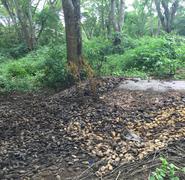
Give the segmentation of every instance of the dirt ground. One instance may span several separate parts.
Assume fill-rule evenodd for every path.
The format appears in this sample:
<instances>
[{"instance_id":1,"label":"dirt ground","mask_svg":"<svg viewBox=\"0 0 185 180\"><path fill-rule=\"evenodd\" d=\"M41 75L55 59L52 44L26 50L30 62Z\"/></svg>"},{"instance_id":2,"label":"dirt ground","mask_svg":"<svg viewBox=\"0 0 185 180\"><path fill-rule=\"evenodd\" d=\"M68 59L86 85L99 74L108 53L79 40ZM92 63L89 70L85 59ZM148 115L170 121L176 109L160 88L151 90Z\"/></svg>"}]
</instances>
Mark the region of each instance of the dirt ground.
<instances>
[{"instance_id":1,"label":"dirt ground","mask_svg":"<svg viewBox=\"0 0 185 180\"><path fill-rule=\"evenodd\" d=\"M168 92L139 91L121 90L118 87L124 78L107 78L100 81L98 87L98 98L94 101L89 90L88 84L83 85L83 95L77 93L75 87L56 93L51 92L29 93L14 93L6 95L0 95L0 179L41 179L45 180L90 179L147 179L154 168L160 164L159 158L162 154L171 162L181 167L185 166L185 93L172 91ZM183 173L179 176L185 180Z\"/></svg>"},{"instance_id":2,"label":"dirt ground","mask_svg":"<svg viewBox=\"0 0 185 180\"><path fill-rule=\"evenodd\" d=\"M185 81L178 81L168 80L170 81L162 80L153 80L155 79L149 80L144 80L137 78L139 79L132 79L126 80L120 83L119 89L135 90L150 91L164 92L171 91L176 91L185 92Z\"/></svg>"}]
</instances>

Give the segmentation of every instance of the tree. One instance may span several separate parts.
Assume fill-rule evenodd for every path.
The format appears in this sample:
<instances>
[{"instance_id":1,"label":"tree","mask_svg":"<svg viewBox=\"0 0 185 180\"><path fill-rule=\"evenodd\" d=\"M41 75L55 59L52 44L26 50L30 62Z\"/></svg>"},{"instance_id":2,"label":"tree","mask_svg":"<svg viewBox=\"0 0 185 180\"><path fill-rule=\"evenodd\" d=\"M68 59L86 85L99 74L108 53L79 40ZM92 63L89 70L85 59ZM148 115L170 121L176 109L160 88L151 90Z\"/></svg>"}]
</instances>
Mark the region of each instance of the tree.
<instances>
[{"instance_id":1,"label":"tree","mask_svg":"<svg viewBox=\"0 0 185 180\"><path fill-rule=\"evenodd\" d=\"M15 25L17 32L18 30L19 38L23 40L29 50L33 50L35 46L36 41L35 34L35 30L33 22L33 16L32 5L32 1L30 0L1 0L2 3L11 18L12 22ZM21 28L20 29L18 28L19 24Z\"/></svg>"},{"instance_id":2,"label":"tree","mask_svg":"<svg viewBox=\"0 0 185 180\"><path fill-rule=\"evenodd\" d=\"M125 12L125 0L118 0L120 1L111 0L110 7L110 24L111 22L113 27L116 37L115 35L114 41L114 45L119 45L121 43L121 39L120 39L118 34L120 33L124 24Z\"/></svg>"},{"instance_id":3,"label":"tree","mask_svg":"<svg viewBox=\"0 0 185 180\"><path fill-rule=\"evenodd\" d=\"M121 32L124 22L125 10L125 0L121 0L117 2L119 4L116 4L116 1L115 0L111 0L111 5L110 18L115 32ZM116 8L117 6L117 10L118 14L117 12L117 18L116 15Z\"/></svg>"},{"instance_id":4,"label":"tree","mask_svg":"<svg viewBox=\"0 0 185 180\"><path fill-rule=\"evenodd\" d=\"M64 14L65 24L66 35L67 51L67 56L68 64L70 65L73 75L75 75L76 78L80 79L80 73L82 65L83 60L82 57L82 40L80 23L81 18L80 5L80 0L62 0Z\"/></svg>"},{"instance_id":5,"label":"tree","mask_svg":"<svg viewBox=\"0 0 185 180\"><path fill-rule=\"evenodd\" d=\"M89 39L90 39L94 36L98 34L95 34L95 32L97 29L100 33L100 30L98 24L98 20L97 15L99 15L98 6L97 8L98 4L96 1L89 1L85 0L87 1L81 1L81 6L83 9L82 13L81 13L83 18L83 22L81 23L83 31L84 32L86 37Z\"/></svg>"},{"instance_id":6,"label":"tree","mask_svg":"<svg viewBox=\"0 0 185 180\"><path fill-rule=\"evenodd\" d=\"M179 4L180 0L172 0L174 1L166 0L155 0L155 4L159 19L160 19L163 29L168 33L170 33L172 31L172 27L174 22L174 19L176 15L176 13L179 7Z\"/></svg>"},{"instance_id":7,"label":"tree","mask_svg":"<svg viewBox=\"0 0 185 180\"><path fill-rule=\"evenodd\" d=\"M62 3L61 0L51 0L47 2L46 2L42 9L36 13L35 18L35 23L37 28L36 31L36 39L38 44L41 45L47 45L51 43L55 43L57 42L59 43L64 42L64 38L63 34L64 30L62 22L60 16L62 7Z\"/></svg>"}]
</instances>

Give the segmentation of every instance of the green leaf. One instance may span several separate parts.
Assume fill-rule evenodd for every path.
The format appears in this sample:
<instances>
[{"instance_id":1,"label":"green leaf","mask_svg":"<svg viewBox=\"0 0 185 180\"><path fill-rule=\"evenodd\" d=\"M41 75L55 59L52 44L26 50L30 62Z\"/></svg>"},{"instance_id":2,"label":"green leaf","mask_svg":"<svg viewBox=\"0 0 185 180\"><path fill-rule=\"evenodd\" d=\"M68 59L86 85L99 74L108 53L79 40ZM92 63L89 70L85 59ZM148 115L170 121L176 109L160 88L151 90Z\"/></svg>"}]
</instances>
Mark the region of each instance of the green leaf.
<instances>
[{"instance_id":1,"label":"green leaf","mask_svg":"<svg viewBox=\"0 0 185 180\"><path fill-rule=\"evenodd\" d=\"M150 176L149 180L156 180L155 176Z\"/></svg>"}]
</instances>

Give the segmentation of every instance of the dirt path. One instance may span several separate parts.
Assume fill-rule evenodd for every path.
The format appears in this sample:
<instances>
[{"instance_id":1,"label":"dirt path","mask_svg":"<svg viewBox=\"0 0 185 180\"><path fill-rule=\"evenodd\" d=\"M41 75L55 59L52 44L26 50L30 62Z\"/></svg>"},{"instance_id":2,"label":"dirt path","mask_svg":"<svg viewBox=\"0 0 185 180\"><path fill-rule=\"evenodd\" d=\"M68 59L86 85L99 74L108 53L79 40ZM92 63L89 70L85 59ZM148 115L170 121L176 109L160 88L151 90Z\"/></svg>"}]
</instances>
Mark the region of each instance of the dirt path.
<instances>
[{"instance_id":1,"label":"dirt path","mask_svg":"<svg viewBox=\"0 0 185 180\"><path fill-rule=\"evenodd\" d=\"M138 164L151 154L167 148L170 143L182 139L180 145L184 144L185 130L185 94L181 92L167 92L163 93L121 90L117 89L122 79L110 78L112 79L105 79L100 82L98 90L100 99L94 103L91 97L87 87L85 87L83 98L79 98L74 88L55 94L15 94L7 96L0 96L0 179L69 179L75 176L77 180L85 176L85 179L95 179L103 175L107 176L113 173L115 169L121 166L121 164L129 164L135 167L134 162ZM182 162L185 162L185 154L182 153L175 158L181 158Z\"/></svg>"},{"instance_id":2,"label":"dirt path","mask_svg":"<svg viewBox=\"0 0 185 180\"><path fill-rule=\"evenodd\" d=\"M151 91L161 92L176 91L185 92L185 81L174 81L150 80L132 79L131 80L127 80L120 83L119 89L134 90Z\"/></svg>"}]
</instances>

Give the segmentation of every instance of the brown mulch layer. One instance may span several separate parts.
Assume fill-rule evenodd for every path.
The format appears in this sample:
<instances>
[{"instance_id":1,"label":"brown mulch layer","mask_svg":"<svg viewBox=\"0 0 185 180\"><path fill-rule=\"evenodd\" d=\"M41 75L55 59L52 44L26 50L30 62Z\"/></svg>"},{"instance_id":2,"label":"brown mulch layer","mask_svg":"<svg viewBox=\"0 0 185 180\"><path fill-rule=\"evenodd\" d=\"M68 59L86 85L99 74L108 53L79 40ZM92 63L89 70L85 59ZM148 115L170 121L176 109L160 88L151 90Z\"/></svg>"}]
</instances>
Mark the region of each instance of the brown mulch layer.
<instances>
[{"instance_id":1,"label":"brown mulch layer","mask_svg":"<svg viewBox=\"0 0 185 180\"><path fill-rule=\"evenodd\" d=\"M170 163L172 163L177 167L185 167L185 139L180 139L182 140L175 141L168 144L168 146L162 149L154 151L155 152L151 153L144 158L143 159L127 163L123 163L121 164L108 174L105 176L100 179L107 180L147 180L154 171L162 165L162 163L160 159L161 157L165 157L170 165ZM94 170L98 164L98 162L94 164L89 168L84 171L79 175L68 179L85 180L94 180L99 179L95 174L95 170ZM182 172L180 172L176 174L179 178L180 180L184 180L185 178L185 174Z\"/></svg>"},{"instance_id":2,"label":"brown mulch layer","mask_svg":"<svg viewBox=\"0 0 185 180\"><path fill-rule=\"evenodd\" d=\"M48 179L67 179L73 177L84 179L88 177L86 173L93 174L93 178L103 176L107 177L115 173L120 176L123 173L128 175L128 172L132 172L132 168L137 169L137 163L141 168L143 160L153 153L167 148L169 144L185 137L185 94L174 92L162 93L131 91L118 91L116 88L122 78L107 78L99 81L98 90L99 100L93 101L87 84L83 84L83 97L77 93L75 87L66 90L55 94L43 93L45 94L12 94L8 96L0 96L0 179L41 179L40 177ZM124 164L130 164L130 170L124 170ZM182 151L183 156L177 154L176 159L185 157ZM50 177L51 173L55 175ZM180 144L184 144L184 140Z\"/></svg>"}]
</instances>

